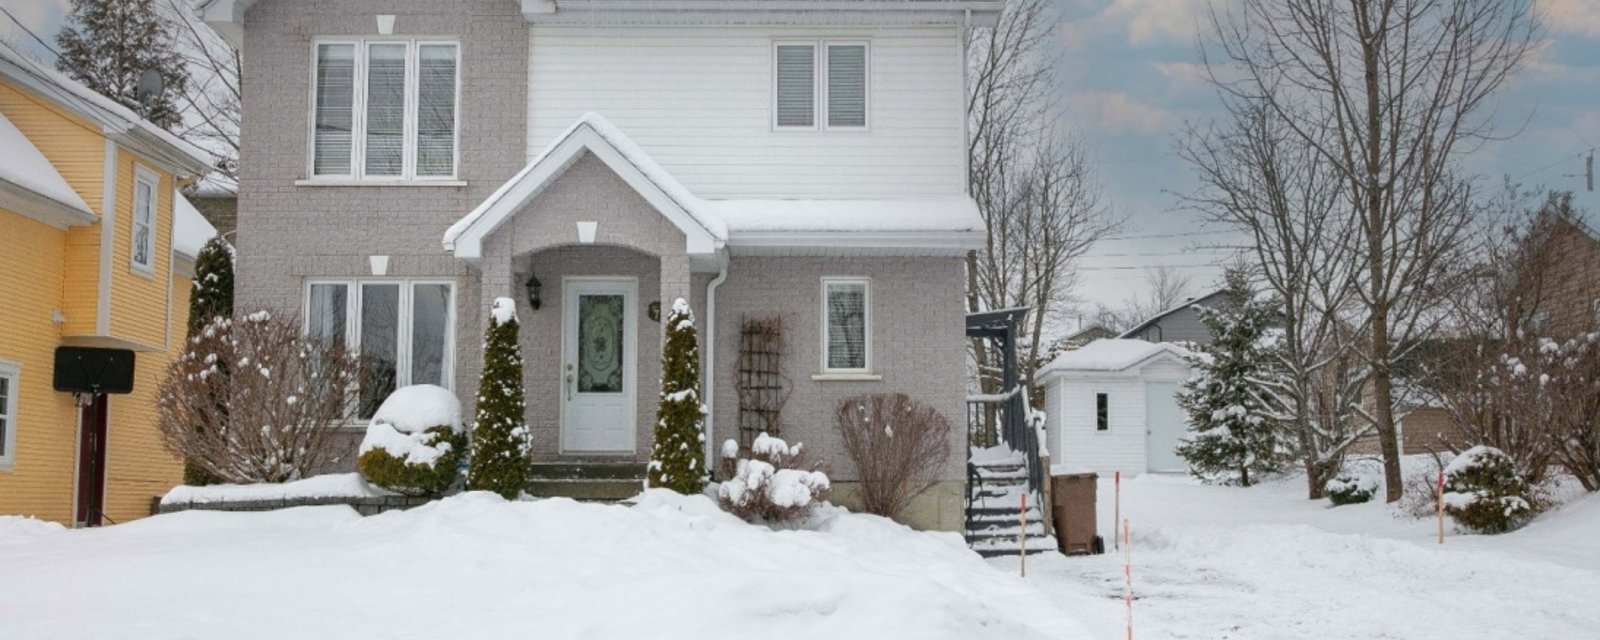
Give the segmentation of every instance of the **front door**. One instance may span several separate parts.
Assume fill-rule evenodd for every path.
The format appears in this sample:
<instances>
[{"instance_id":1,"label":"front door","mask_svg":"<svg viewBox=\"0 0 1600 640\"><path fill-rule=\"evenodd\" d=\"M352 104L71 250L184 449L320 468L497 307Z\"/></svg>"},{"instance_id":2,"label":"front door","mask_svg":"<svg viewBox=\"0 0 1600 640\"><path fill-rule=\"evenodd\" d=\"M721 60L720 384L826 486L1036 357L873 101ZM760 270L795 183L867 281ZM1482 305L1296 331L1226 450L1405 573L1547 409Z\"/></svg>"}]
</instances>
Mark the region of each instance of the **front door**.
<instances>
[{"instance_id":1,"label":"front door","mask_svg":"<svg viewBox=\"0 0 1600 640\"><path fill-rule=\"evenodd\" d=\"M83 526L98 526L102 524L105 488L105 468L108 410L108 396L94 393L92 401L81 409L80 422L80 442L78 458L76 511L75 522Z\"/></svg>"},{"instance_id":2,"label":"front door","mask_svg":"<svg viewBox=\"0 0 1600 640\"><path fill-rule=\"evenodd\" d=\"M585 279L570 278L564 281L563 355L562 372L563 389L562 452L567 453L630 453L634 451L636 430L637 282L632 279Z\"/></svg>"}]
</instances>

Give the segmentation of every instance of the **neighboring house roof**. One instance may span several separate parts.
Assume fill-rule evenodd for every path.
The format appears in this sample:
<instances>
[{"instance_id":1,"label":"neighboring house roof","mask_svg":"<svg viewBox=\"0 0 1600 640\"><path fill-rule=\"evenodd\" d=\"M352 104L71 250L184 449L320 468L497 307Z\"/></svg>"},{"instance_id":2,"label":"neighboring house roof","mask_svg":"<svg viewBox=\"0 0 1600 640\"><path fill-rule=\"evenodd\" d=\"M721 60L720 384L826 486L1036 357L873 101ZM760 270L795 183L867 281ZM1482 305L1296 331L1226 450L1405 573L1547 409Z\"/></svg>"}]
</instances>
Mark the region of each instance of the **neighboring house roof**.
<instances>
[{"instance_id":1,"label":"neighboring house roof","mask_svg":"<svg viewBox=\"0 0 1600 640\"><path fill-rule=\"evenodd\" d=\"M480 259L482 240L530 202L586 152L593 153L687 235L689 254L709 254L725 246L755 253L772 248L806 248L827 247L959 254L982 245L985 225L975 203L967 196L891 200L749 199L706 200L694 195L609 120L591 111L561 133L521 171L445 232L443 246L465 260Z\"/></svg>"},{"instance_id":2,"label":"neighboring house roof","mask_svg":"<svg viewBox=\"0 0 1600 640\"><path fill-rule=\"evenodd\" d=\"M73 224L86 224L98 219L90 207L24 133L17 128L4 114L0 112L0 149L4 149L4 156L0 158L0 206L60 228Z\"/></svg>"},{"instance_id":3,"label":"neighboring house roof","mask_svg":"<svg viewBox=\"0 0 1600 640\"><path fill-rule=\"evenodd\" d=\"M1205 306L1215 298L1225 295L1226 290L1218 290L1203 296L1189 299L1173 307L1159 313L1147 319L1136 326L1122 333L1119 338L1124 339L1136 337L1145 331L1173 314L1195 306Z\"/></svg>"},{"instance_id":4,"label":"neighboring house roof","mask_svg":"<svg viewBox=\"0 0 1600 640\"><path fill-rule=\"evenodd\" d=\"M167 162L180 171L203 176L211 170L211 155L198 147L147 121L128 108L94 91L65 75L43 65L23 54L8 43L0 39L0 75L44 96L59 106L103 127L103 134L114 141L159 160Z\"/></svg>"},{"instance_id":5,"label":"neighboring house roof","mask_svg":"<svg viewBox=\"0 0 1600 640\"><path fill-rule=\"evenodd\" d=\"M190 259L196 258L206 243L218 235L216 228L199 212L187 198L175 190L173 194L174 214L173 237L173 250Z\"/></svg>"},{"instance_id":6,"label":"neighboring house roof","mask_svg":"<svg viewBox=\"0 0 1600 640\"><path fill-rule=\"evenodd\" d=\"M1092 325L1078 330L1061 338L1058 342L1062 343L1085 342L1092 340L1117 337L1116 332L1101 325Z\"/></svg>"},{"instance_id":7,"label":"neighboring house roof","mask_svg":"<svg viewBox=\"0 0 1600 640\"><path fill-rule=\"evenodd\" d=\"M1064 353L1040 369L1035 377L1041 382L1055 376L1070 372L1089 373L1115 373L1130 370L1157 359L1166 359L1185 364L1192 352L1170 343L1160 343L1134 339L1104 339L1091 342L1081 348Z\"/></svg>"}]
</instances>

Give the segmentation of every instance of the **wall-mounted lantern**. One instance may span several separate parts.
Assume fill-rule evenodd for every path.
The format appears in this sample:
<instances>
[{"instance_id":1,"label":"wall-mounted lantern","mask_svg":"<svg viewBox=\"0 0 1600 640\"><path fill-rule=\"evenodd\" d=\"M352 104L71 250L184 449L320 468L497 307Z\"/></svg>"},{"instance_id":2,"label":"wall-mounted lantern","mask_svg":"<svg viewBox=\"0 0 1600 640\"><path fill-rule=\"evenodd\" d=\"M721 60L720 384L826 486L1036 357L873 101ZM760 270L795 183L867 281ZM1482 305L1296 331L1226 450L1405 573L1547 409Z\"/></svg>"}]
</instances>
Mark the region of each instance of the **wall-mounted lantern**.
<instances>
[{"instance_id":1,"label":"wall-mounted lantern","mask_svg":"<svg viewBox=\"0 0 1600 640\"><path fill-rule=\"evenodd\" d=\"M661 320L661 305L660 301L653 301L648 306L648 310L647 314L650 320L660 322Z\"/></svg>"},{"instance_id":2,"label":"wall-mounted lantern","mask_svg":"<svg viewBox=\"0 0 1600 640\"><path fill-rule=\"evenodd\" d=\"M530 276L525 285L528 303L531 309L536 310L540 309L542 301L541 297L542 289L542 283L530 271Z\"/></svg>"}]
</instances>

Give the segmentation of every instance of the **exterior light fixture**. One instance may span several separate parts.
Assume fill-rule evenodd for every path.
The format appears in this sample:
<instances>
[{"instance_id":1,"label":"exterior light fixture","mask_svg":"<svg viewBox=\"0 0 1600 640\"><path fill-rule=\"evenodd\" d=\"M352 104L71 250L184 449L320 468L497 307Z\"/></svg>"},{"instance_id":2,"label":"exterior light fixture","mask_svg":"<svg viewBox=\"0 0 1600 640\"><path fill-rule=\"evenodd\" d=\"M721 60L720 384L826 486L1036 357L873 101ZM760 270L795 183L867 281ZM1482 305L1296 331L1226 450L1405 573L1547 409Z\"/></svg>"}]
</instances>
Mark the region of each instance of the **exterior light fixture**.
<instances>
[{"instance_id":1,"label":"exterior light fixture","mask_svg":"<svg viewBox=\"0 0 1600 640\"><path fill-rule=\"evenodd\" d=\"M542 283L530 271L530 276L525 284L527 299L531 309L538 310L541 306L541 301Z\"/></svg>"}]
</instances>

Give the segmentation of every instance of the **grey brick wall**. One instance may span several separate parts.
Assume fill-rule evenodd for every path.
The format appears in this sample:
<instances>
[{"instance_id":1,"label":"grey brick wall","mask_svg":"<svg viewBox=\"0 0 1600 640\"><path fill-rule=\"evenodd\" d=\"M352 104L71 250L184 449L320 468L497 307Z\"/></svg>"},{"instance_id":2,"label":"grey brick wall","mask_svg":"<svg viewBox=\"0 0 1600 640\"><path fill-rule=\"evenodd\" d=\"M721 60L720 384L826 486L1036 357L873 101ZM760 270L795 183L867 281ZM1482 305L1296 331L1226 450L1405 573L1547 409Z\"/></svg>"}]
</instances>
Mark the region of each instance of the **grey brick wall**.
<instances>
[{"instance_id":1,"label":"grey brick wall","mask_svg":"<svg viewBox=\"0 0 1600 640\"><path fill-rule=\"evenodd\" d=\"M340 0L277 0L255 4L246 16L243 75L249 98L244 102L238 217L237 297L240 309L267 307L299 312L307 278L370 276L369 255L388 255L390 277L447 277L457 280L457 329L459 345L476 347L483 320L474 271L441 249L443 232L521 168L525 160L527 29L516 3L503 0ZM293 184L307 176L309 82L313 38L323 37L377 36L376 14L396 14L394 35L458 38L461 43L460 177L465 187L306 187ZM473 349L457 349L456 371L467 374L475 366Z\"/></svg>"}]
</instances>

